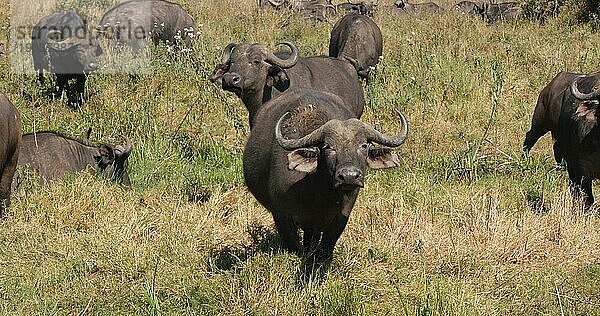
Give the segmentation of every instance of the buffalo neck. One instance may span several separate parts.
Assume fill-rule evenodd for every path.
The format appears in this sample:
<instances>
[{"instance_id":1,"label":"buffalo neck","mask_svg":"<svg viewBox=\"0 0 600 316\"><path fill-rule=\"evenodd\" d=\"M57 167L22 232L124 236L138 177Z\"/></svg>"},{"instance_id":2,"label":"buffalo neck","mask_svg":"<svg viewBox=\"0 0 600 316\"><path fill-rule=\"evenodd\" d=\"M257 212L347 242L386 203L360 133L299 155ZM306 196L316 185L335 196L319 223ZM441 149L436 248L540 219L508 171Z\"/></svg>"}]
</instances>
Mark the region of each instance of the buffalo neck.
<instances>
[{"instance_id":1,"label":"buffalo neck","mask_svg":"<svg viewBox=\"0 0 600 316\"><path fill-rule=\"evenodd\" d=\"M91 166L95 169L97 169L97 163L95 157L100 156L99 149L96 147L87 146L77 142L73 142L69 144L69 146L73 156L72 156L77 167L82 170L88 167L86 166Z\"/></svg>"},{"instance_id":2,"label":"buffalo neck","mask_svg":"<svg viewBox=\"0 0 600 316\"><path fill-rule=\"evenodd\" d=\"M270 90L268 99L264 94L265 90L266 91L264 87L257 91L253 91L252 93L248 93L241 97L242 101L246 107L249 113L249 121L250 129L252 129L254 125L255 118L262 104L270 99Z\"/></svg>"}]
</instances>

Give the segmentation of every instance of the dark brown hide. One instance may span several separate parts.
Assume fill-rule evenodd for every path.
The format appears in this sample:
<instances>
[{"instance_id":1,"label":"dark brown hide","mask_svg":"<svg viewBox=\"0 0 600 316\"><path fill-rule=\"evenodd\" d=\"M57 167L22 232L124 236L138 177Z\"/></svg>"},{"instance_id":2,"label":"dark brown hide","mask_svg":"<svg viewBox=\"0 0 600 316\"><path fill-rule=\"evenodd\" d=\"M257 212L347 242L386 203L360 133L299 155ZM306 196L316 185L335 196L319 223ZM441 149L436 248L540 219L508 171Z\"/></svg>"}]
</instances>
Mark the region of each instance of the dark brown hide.
<instances>
[{"instance_id":1,"label":"dark brown hide","mask_svg":"<svg viewBox=\"0 0 600 316\"><path fill-rule=\"evenodd\" d=\"M310 89L295 89L265 103L256 116L256 124L252 130L244 152L244 176L250 192L272 213L276 227L282 239L283 247L290 251L301 252L299 229L303 229L304 254L315 254L326 257L330 257L338 239L345 227L363 181L367 164L376 168L394 167L398 165L397 156L387 148L373 148L366 131L371 131L345 107L343 101L336 95ZM306 147L284 149L281 144L297 143L296 139L309 135L315 135L316 142L304 142ZM280 133L275 130L281 118ZM286 139L280 141L276 138L277 133Z\"/></svg>"},{"instance_id":2,"label":"dark brown hide","mask_svg":"<svg viewBox=\"0 0 600 316\"><path fill-rule=\"evenodd\" d=\"M276 62L268 58L270 51L260 44L232 44L225 48L222 62L216 68L211 78L213 82L221 83L224 90L234 92L242 101L249 112L249 120L252 128L255 121L255 116L263 103L279 96L292 88L317 88L325 92L333 93L341 98L345 106L357 117L361 117L365 104L363 89L356 71L350 62L326 56L298 57L293 66L287 65L281 67L280 61ZM293 59L287 53L277 53L276 55L283 60Z\"/></svg>"},{"instance_id":3,"label":"dark brown hide","mask_svg":"<svg viewBox=\"0 0 600 316\"><path fill-rule=\"evenodd\" d=\"M555 140L554 147L555 157L557 161L565 160L569 176L571 189L574 197L579 197L583 194L587 209L593 204L594 200L592 193L592 180L600 177L600 130L598 126L598 96L587 99L577 99L571 90L574 83L577 92L585 94L597 90L600 85L600 73L585 75L574 73L561 72L544 88L540 94L533 116L531 129L527 133L523 147L525 152L529 151L541 136L550 131Z\"/></svg>"},{"instance_id":4,"label":"dark brown hide","mask_svg":"<svg viewBox=\"0 0 600 316\"><path fill-rule=\"evenodd\" d=\"M161 0L133 0L117 4L104 14L98 27L99 31L103 33L109 38L119 44L130 46L135 51L139 50L145 42L145 39L151 39L156 45L160 42L171 44L183 43L187 46L191 46L190 39L194 37L195 33L195 24L193 18L177 4Z\"/></svg>"},{"instance_id":5,"label":"dark brown hide","mask_svg":"<svg viewBox=\"0 0 600 316\"><path fill-rule=\"evenodd\" d=\"M90 168L99 171L107 179L118 182L126 186L131 186L127 169L129 156L131 152L131 144L127 138L124 145L103 144L99 146L89 146L76 140L51 132L37 132L23 135L21 150L19 156L19 165L32 170L39 178L42 184L55 180L60 180L68 173L78 172Z\"/></svg>"},{"instance_id":6,"label":"dark brown hide","mask_svg":"<svg viewBox=\"0 0 600 316\"><path fill-rule=\"evenodd\" d=\"M19 113L9 100L2 94L0 94L0 183L0 217L6 216L6 209L10 204L11 185L17 166L17 161L19 154L21 139L21 129Z\"/></svg>"},{"instance_id":7,"label":"dark brown hide","mask_svg":"<svg viewBox=\"0 0 600 316\"><path fill-rule=\"evenodd\" d=\"M522 10L520 6L514 2L507 2L503 3L492 4L484 3L482 7L484 8L482 17L485 22L492 24L492 23L508 21L515 20L521 16Z\"/></svg>"},{"instance_id":8,"label":"dark brown hide","mask_svg":"<svg viewBox=\"0 0 600 316\"><path fill-rule=\"evenodd\" d=\"M417 4L407 2L403 0L397 0L394 4L394 12L401 14L423 14L421 13L436 14L440 13L443 11L441 7L439 7L436 3L432 2L419 3Z\"/></svg>"},{"instance_id":9,"label":"dark brown hide","mask_svg":"<svg viewBox=\"0 0 600 316\"><path fill-rule=\"evenodd\" d=\"M32 56L35 70L38 74L39 82L44 82L43 74L44 70L54 74L56 79L56 89L59 94L65 91L68 97L69 105L74 106L81 106L84 101L84 93L85 83L88 75L99 67L96 58L103 52L97 42L88 32L87 25L76 12L59 12L44 17L32 28ZM68 83L71 79L74 83Z\"/></svg>"},{"instance_id":10,"label":"dark brown hide","mask_svg":"<svg viewBox=\"0 0 600 316\"><path fill-rule=\"evenodd\" d=\"M349 13L339 20L334 26L332 30L329 45L329 56L347 60L352 63L355 67L359 76L364 79L368 77L370 70L375 68L375 67L382 57L383 47L383 40L381 31L375 22L366 16L354 13Z\"/></svg>"}]
</instances>

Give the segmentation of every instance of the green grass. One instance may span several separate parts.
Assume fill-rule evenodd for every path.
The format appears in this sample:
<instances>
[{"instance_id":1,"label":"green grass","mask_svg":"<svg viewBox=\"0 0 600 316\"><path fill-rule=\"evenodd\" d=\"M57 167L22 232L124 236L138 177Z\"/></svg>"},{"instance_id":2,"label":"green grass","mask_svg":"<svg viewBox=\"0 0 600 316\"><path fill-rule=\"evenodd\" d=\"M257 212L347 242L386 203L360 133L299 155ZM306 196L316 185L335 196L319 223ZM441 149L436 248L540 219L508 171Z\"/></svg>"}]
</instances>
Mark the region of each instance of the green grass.
<instances>
[{"instance_id":1,"label":"green grass","mask_svg":"<svg viewBox=\"0 0 600 316\"><path fill-rule=\"evenodd\" d=\"M403 19L379 13L375 18L384 34L384 58L366 90L367 106L363 120L390 134L400 126L392 110L399 107L410 120L410 139L399 149L402 165L396 169L370 173L328 271L302 284L301 259L277 250L277 238L269 213L245 190L242 172L242 151L249 132L246 109L236 97L211 84L208 79L226 44L233 42L260 42L274 49L278 40L294 40L304 56L327 53L330 23L308 23L285 12L256 12L255 1L181 0L182 5L194 16L201 32L190 55L174 57L161 46L153 50L151 72L137 76L95 73L87 83L91 98L82 110L72 111L60 100L48 99L34 77L12 73L7 55L0 56L0 88L19 108L24 132L54 130L81 139L88 127L93 127L92 143L116 142L122 134L131 138L134 148L130 160L131 191L84 172L42 188L29 179L14 196L9 216L0 222L0 314L5 315L564 315L600 315L600 222L597 215L583 214L573 208L564 171L554 167L550 136L541 139L528 159L522 159L520 149L539 92L559 70L590 72L600 69L600 39L589 25L572 24L564 15L541 24L526 21L489 26L478 20L451 14ZM33 23L54 9L80 8L93 24L114 1L70 0L57 3L28 1L31 12L12 20ZM1 9L1 26L10 26L10 12ZM6 41L9 29L1 28L2 41Z\"/></svg>"}]
</instances>

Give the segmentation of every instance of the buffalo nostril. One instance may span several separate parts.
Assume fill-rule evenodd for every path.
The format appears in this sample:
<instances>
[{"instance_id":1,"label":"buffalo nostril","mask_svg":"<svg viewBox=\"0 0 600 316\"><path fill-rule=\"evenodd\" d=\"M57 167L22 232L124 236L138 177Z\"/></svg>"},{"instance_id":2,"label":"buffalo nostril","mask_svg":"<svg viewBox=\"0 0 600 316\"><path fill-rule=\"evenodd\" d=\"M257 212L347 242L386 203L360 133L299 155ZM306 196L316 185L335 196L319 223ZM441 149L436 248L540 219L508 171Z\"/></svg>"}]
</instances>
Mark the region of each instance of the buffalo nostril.
<instances>
[{"instance_id":1,"label":"buffalo nostril","mask_svg":"<svg viewBox=\"0 0 600 316\"><path fill-rule=\"evenodd\" d=\"M234 76L232 79L233 84L237 84L236 85L240 83L241 79L239 76Z\"/></svg>"},{"instance_id":2,"label":"buffalo nostril","mask_svg":"<svg viewBox=\"0 0 600 316\"><path fill-rule=\"evenodd\" d=\"M362 174L362 173L359 169L353 168L344 168L338 172L337 177L339 181L344 183L351 184L355 183L361 178Z\"/></svg>"}]
</instances>

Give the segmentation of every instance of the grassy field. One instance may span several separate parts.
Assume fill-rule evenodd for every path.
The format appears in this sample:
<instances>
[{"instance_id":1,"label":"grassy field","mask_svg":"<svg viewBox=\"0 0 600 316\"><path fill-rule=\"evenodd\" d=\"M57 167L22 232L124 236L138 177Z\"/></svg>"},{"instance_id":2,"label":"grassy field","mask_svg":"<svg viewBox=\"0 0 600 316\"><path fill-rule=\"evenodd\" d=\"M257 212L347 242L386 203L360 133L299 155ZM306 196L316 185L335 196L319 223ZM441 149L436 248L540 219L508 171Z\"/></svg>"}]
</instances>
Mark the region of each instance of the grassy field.
<instances>
[{"instance_id":1,"label":"grassy field","mask_svg":"<svg viewBox=\"0 0 600 316\"><path fill-rule=\"evenodd\" d=\"M93 127L92 143L116 142L121 134L131 137L134 149L129 160L132 189L125 189L85 172L43 188L31 180L14 194L8 218L0 220L0 315L509 315L600 315L600 221L596 212L585 214L570 200L565 171L554 167L550 135L541 139L528 159L521 159L521 147L539 91L559 71L591 72L600 69L600 37L585 25L574 25L562 16L542 24L527 21L489 26L478 20L453 14L400 18L380 13L374 17L384 33L384 58L366 91L367 107L363 120L390 132L400 127L391 110L399 107L410 119L411 137L400 149L402 167L370 173L327 273L303 285L299 280L300 258L277 250L278 244L271 217L245 189L242 172L242 151L249 132L245 107L233 94L222 91L207 80L229 42L261 42L272 48L282 39L296 42L304 56L326 53L331 23L308 23L283 12L257 12L254 0L180 0L197 22L199 34L192 53L175 58L159 47L154 53L151 73L136 76L96 73L88 80L89 101L81 111L71 111L62 100L48 98L33 76L11 72L8 54L0 55L0 88L19 108L24 132L54 130L81 139L88 127ZM33 24L42 16L58 9L77 8L94 25L113 0L69 0L61 2L25 0L26 14L11 18ZM0 41L7 47L11 16L8 2L0 5Z\"/></svg>"}]
</instances>

